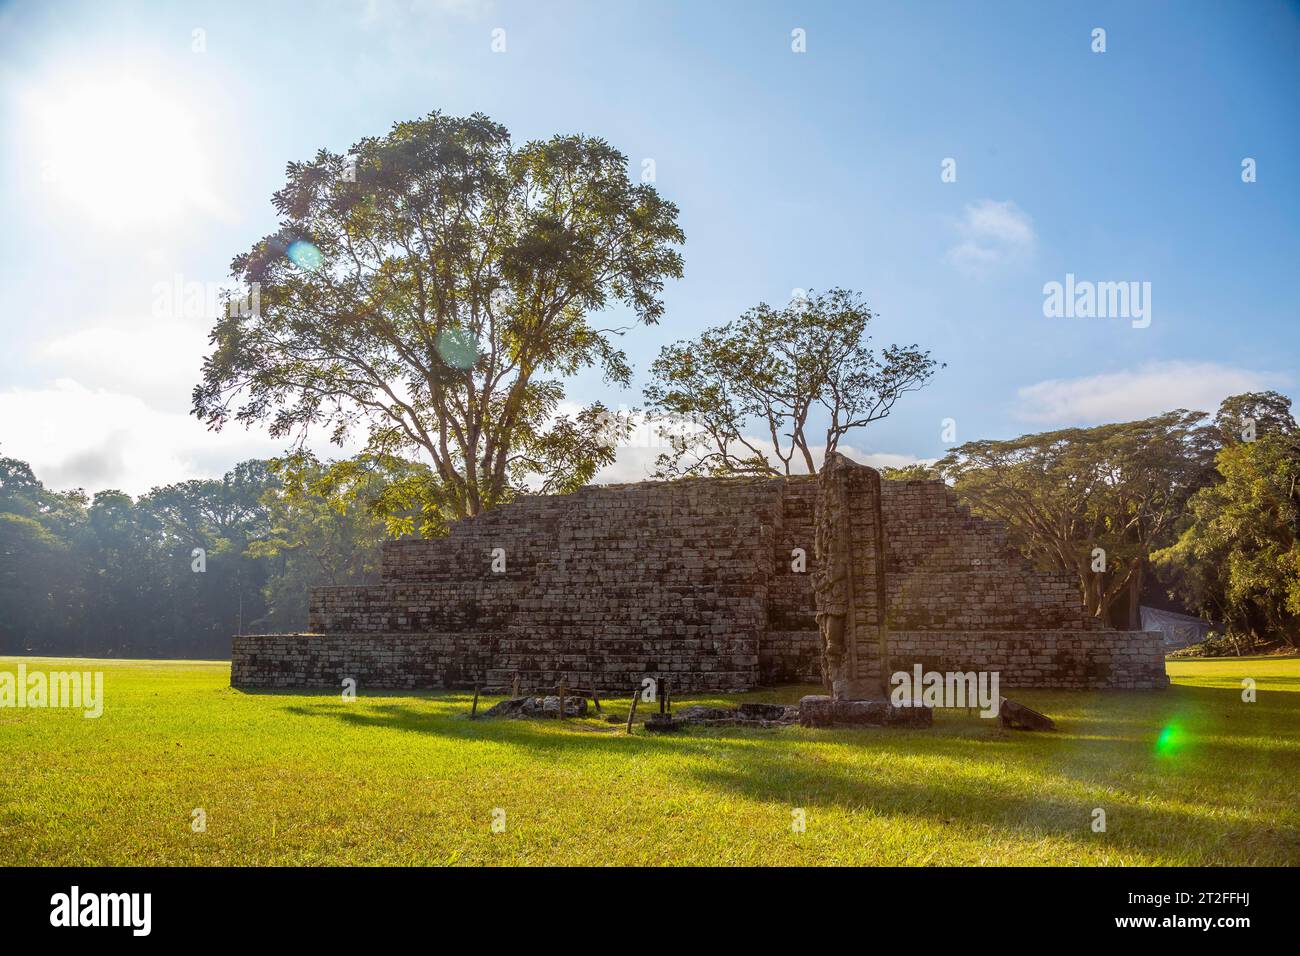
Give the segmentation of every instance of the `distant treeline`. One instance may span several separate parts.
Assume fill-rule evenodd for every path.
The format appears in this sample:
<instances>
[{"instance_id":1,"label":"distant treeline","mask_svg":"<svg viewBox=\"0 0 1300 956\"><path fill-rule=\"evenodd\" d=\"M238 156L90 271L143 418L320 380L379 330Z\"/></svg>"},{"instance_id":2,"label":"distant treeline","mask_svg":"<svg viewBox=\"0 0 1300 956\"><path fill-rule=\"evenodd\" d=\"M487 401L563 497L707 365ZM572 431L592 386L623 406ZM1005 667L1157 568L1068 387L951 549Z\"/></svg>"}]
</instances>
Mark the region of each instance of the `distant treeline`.
<instances>
[{"instance_id":1,"label":"distant treeline","mask_svg":"<svg viewBox=\"0 0 1300 956\"><path fill-rule=\"evenodd\" d=\"M374 507L379 488L395 484L391 469L350 461L331 470L306 454L273 461L245 461L220 479L194 480L158 488L136 500L118 491L102 491L89 498L81 491L58 492L45 488L25 462L0 457L0 654L200 658L228 658L231 634L305 629L308 594L313 585L365 583L377 580L379 545L393 521L380 516Z\"/></svg>"}]
</instances>

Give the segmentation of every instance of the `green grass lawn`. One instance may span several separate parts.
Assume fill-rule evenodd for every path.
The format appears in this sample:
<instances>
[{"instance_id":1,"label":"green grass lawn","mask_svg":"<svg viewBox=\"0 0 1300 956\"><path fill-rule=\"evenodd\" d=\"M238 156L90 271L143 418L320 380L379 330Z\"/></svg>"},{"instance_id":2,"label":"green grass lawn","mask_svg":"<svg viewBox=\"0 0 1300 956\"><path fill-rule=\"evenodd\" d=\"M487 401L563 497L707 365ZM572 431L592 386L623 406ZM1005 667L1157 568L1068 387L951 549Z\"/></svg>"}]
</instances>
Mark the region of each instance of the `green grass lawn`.
<instances>
[{"instance_id":1,"label":"green grass lawn","mask_svg":"<svg viewBox=\"0 0 1300 956\"><path fill-rule=\"evenodd\" d=\"M355 703L316 693L247 693L230 689L228 664L203 662L27 660L28 669L103 669L106 704L99 720L66 710L0 709L0 864L886 864L1300 864L1300 659L1171 661L1172 688L1161 692L1017 692L1013 696L1057 720L1055 734L1009 733L965 713L942 712L929 731L699 729L674 737L651 737L596 720L548 722L468 720L469 696L459 693L362 695ZM794 701L809 688L785 688L735 699ZM1241 701L1241 678L1257 680L1258 701ZM191 832L193 809L206 811L206 833ZM1092 832L1093 809L1106 810L1106 833ZM505 810L506 832L492 833L493 808ZM806 831L792 832L793 808L805 812ZM606 710L627 714L624 700L606 703ZM0 669L16 670L18 659L0 657Z\"/></svg>"}]
</instances>

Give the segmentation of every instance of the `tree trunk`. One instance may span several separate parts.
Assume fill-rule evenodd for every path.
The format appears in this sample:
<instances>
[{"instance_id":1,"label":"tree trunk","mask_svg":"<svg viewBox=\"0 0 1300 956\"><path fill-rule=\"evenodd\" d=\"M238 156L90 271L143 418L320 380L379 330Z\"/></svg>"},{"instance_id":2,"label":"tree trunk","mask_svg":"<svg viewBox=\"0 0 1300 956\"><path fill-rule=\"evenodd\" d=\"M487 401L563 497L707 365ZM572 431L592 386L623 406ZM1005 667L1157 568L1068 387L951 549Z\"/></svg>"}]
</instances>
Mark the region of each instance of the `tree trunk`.
<instances>
[{"instance_id":1,"label":"tree trunk","mask_svg":"<svg viewBox=\"0 0 1300 956\"><path fill-rule=\"evenodd\" d=\"M1105 610L1102 606L1098 580L1096 572L1093 572L1087 563L1079 563L1077 572L1081 583L1085 608L1094 616L1104 617Z\"/></svg>"},{"instance_id":2,"label":"tree trunk","mask_svg":"<svg viewBox=\"0 0 1300 956\"><path fill-rule=\"evenodd\" d=\"M1144 574L1144 565L1139 558L1133 569L1129 592L1128 621L1128 629L1136 631L1141 629L1140 603Z\"/></svg>"}]
</instances>

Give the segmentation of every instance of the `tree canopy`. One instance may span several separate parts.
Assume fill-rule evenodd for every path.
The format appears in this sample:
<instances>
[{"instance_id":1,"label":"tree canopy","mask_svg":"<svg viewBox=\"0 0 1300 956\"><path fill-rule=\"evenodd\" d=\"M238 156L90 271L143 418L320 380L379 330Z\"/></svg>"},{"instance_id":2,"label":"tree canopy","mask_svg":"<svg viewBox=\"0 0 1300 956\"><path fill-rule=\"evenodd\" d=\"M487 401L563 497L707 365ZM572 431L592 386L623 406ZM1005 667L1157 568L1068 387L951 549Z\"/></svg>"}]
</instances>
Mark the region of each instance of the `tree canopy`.
<instances>
[{"instance_id":1,"label":"tree canopy","mask_svg":"<svg viewBox=\"0 0 1300 956\"><path fill-rule=\"evenodd\" d=\"M915 345L886 347L878 354L869 347L868 325L874 316L857 293L837 288L824 293L811 293L777 309L762 302L733 321L707 330L695 339L665 346L651 368L652 380L645 391L649 412L660 420L669 449L657 458L657 478L710 474L788 475L797 471L818 472L814 450L820 445L823 455L836 450L843 435L886 417L903 394L924 387L939 365ZM824 420L824 432L816 435L815 424Z\"/></svg>"},{"instance_id":2,"label":"tree canopy","mask_svg":"<svg viewBox=\"0 0 1300 956\"><path fill-rule=\"evenodd\" d=\"M1188 498L1210 479L1216 439L1202 412L1178 410L1138 421L1052 431L1006 440L984 440L962 444L935 466L977 513L1004 520L1019 548L1042 566L1076 573L1086 607L1096 616L1110 619L1114 603L1127 596L1128 606L1115 616L1132 627L1138 627L1138 603L1150 552L1169 542Z\"/></svg>"},{"instance_id":3,"label":"tree canopy","mask_svg":"<svg viewBox=\"0 0 1300 956\"><path fill-rule=\"evenodd\" d=\"M1157 570L1177 597L1227 628L1228 634L1249 645L1278 637L1293 647L1300 646L1300 433L1290 411L1290 400L1276 392L1252 393L1225 400L1215 420L1224 442L1215 457L1215 477L1188 500L1177 540L1151 555ZM1243 440L1243 431L1254 436Z\"/></svg>"},{"instance_id":4,"label":"tree canopy","mask_svg":"<svg viewBox=\"0 0 1300 956\"><path fill-rule=\"evenodd\" d=\"M386 136L362 139L345 155L321 149L311 161L288 164L288 183L273 196L280 228L232 261L233 272L255 295L256 308L231 308L213 329L202 380L193 393L193 413L218 429L229 421L268 422L273 436L301 435L308 426L323 426L337 443L358 427L365 430L367 455L414 455L429 465L425 533L438 533L445 521L479 513L530 487L551 492L571 491L615 458L602 405L591 404L572 414L557 414L566 375L597 366L609 381L627 385L631 367L613 340L623 327L599 328L591 315L621 302L638 322L653 323L662 315L664 281L682 274L677 208L650 185L629 181L626 157L601 139L570 135L513 146L506 128L479 114L460 119L435 112L420 120L397 123Z\"/></svg>"}]
</instances>

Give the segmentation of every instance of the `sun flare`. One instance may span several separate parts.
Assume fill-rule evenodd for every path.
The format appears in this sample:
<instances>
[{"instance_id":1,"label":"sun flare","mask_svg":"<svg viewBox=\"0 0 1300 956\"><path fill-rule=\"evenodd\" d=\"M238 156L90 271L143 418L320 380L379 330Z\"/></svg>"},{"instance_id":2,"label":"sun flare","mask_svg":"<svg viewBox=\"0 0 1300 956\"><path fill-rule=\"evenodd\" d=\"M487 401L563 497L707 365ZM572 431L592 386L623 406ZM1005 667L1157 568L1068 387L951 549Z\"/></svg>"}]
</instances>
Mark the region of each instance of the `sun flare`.
<instances>
[{"instance_id":1,"label":"sun flare","mask_svg":"<svg viewBox=\"0 0 1300 956\"><path fill-rule=\"evenodd\" d=\"M42 179L55 194L95 220L118 225L128 225L173 219L187 211L212 209L214 204L204 181L204 158L192 113L139 80L124 80L104 85L72 85L51 96L34 96L30 103L40 150Z\"/></svg>"}]
</instances>

